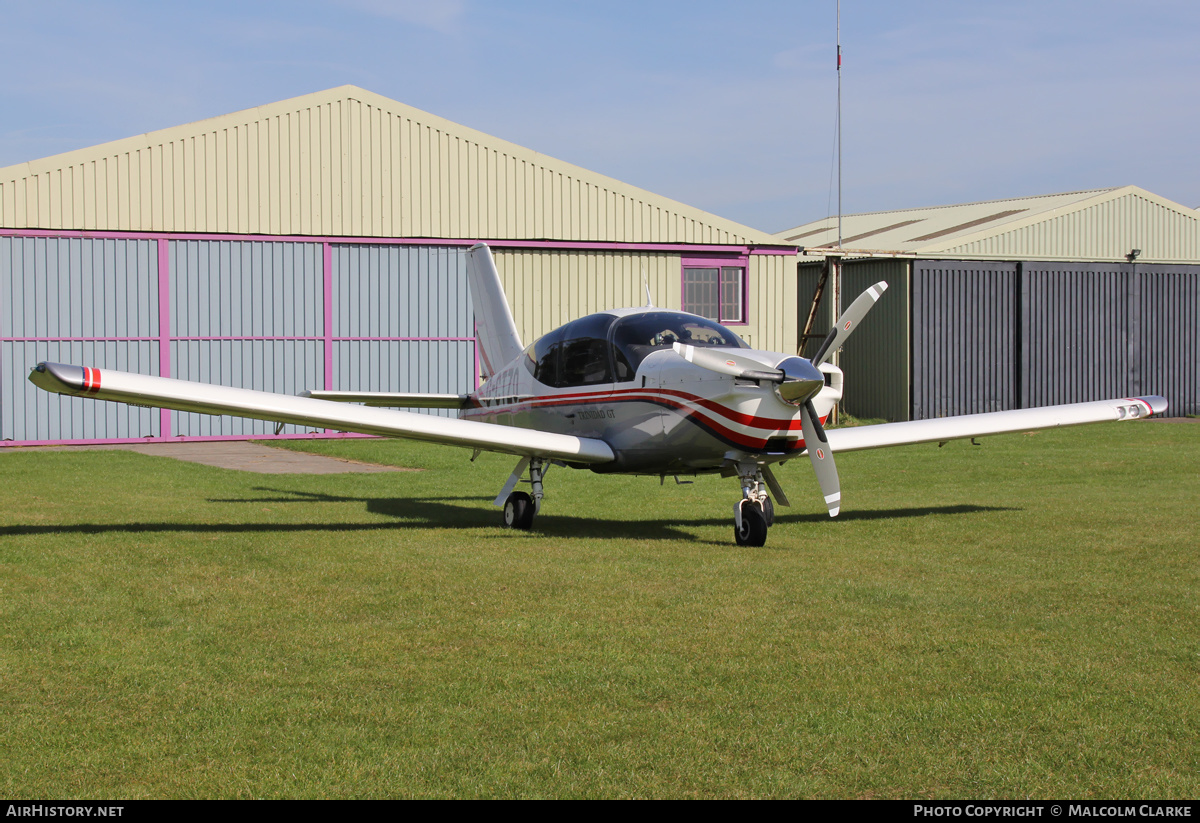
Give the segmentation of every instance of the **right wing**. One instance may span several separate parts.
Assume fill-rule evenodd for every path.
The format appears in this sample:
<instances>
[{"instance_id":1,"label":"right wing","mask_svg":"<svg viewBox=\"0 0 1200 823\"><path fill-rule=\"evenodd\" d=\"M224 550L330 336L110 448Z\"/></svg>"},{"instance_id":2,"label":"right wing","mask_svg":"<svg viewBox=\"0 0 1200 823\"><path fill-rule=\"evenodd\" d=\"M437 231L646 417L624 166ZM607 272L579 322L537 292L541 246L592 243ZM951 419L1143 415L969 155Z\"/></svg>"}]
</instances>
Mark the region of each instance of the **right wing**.
<instances>
[{"instance_id":1,"label":"right wing","mask_svg":"<svg viewBox=\"0 0 1200 823\"><path fill-rule=\"evenodd\" d=\"M1024 409L826 430L830 448L834 453L935 441L939 442L972 437L1082 424L1143 418L1166 411L1169 403L1160 395Z\"/></svg>"},{"instance_id":2,"label":"right wing","mask_svg":"<svg viewBox=\"0 0 1200 823\"><path fill-rule=\"evenodd\" d=\"M310 397L301 397L102 369L42 362L30 372L29 380L40 388L54 393L192 412L228 415L390 437L396 437L524 456L561 460L572 463L605 463L615 459L610 446L601 440L388 409L372 408Z\"/></svg>"}]
</instances>

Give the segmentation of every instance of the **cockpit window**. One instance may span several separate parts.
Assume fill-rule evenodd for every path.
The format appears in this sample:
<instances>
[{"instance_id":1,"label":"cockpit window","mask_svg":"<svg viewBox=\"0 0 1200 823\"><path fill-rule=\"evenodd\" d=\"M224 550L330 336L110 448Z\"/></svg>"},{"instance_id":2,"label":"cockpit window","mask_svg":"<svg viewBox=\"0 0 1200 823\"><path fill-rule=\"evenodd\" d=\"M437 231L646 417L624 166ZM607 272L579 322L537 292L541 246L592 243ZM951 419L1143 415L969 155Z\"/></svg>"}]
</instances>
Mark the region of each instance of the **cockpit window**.
<instances>
[{"instance_id":1,"label":"cockpit window","mask_svg":"<svg viewBox=\"0 0 1200 823\"><path fill-rule=\"evenodd\" d=\"M615 318L608 314L595 314L578 319L545 335L527 349L527 367L538 381L548 386L563 387L601 384L613 382L609 353L608 331Z\"/></svg>"},{"instance_id":2,"label":"cockpit window","mask_svg":"<svg viewBox=\"0 0 1200 823\"><path fill-rule=\"evenodd\" d=\"M660 311L632 315L620 319L614 326L612 339L618 380L631 379L643 359L654 350L671 347L676 342L701 347L725 347L748 348L747 344L732 332L714 321L692 315L676 312Z\"/></svg>"}]
</instances>

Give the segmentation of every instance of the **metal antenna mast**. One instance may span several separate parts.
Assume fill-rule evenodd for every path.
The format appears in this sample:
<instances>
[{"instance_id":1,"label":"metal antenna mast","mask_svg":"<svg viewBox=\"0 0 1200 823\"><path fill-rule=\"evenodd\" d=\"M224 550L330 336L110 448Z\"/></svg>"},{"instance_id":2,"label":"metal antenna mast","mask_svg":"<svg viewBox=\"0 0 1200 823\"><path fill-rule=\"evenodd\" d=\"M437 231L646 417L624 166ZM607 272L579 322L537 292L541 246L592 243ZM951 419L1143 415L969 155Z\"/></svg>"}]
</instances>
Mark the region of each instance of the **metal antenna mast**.
<instances>
[{"instance_id":1,"label":"metal antenna mast","mask_svg":"<svg viewBox=\"0 0 1200 823\"><path fill-rule=\"evenodd\" d=\"M840 0L837 0L836 38L837 58L837 110L835 124L837 134L838 180L838 233L837 246L840 251L842 247L842 125L841 121L842 103L842 84L841 75L842 59L840 39ZM840 300L838 306L840 310Z\"/></svg>"},{"instance_id":2,"label":"metal antenna mast","mask_svg":"<svg viewBox=\"0 0 1200 823\"><path fill-rule=\"evenodd\" d=\"M835 257L830 268L833 294L833 311L832 316L834 324L842 315L842 258L841 254L843 237L842 222L842 103L841 72L842 60L840 36L840 0L836 1L837 94L837 110L835 118L837 157L838 196L837 241L838 253ZM839 409L836 403L830 414L832 421L836 423L839 418ZM840 351L834 354L832 361L835 366L840 366Z\"/></svg>"}]
</instances>

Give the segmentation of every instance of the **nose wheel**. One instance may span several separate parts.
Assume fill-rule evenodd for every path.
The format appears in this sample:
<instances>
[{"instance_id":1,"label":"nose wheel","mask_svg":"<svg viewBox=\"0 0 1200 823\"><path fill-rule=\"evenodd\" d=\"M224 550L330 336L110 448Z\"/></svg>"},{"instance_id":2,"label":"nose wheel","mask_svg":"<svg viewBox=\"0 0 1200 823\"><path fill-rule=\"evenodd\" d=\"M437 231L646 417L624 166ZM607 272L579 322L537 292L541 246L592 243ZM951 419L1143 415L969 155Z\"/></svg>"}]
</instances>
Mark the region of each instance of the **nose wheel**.
<instances>
[{"instance_id":1,"label":"nose wheel","mask_svg":"<svg viewBox=\"0 0 1200 823\"><path fill-rule=\"evenodd\" d=\"M761 547L765 545L768 529L768 522L759 504L746 500L738 502L735 517L734 535L736 543L741 546Z\"/></svg>"}]
</instances>

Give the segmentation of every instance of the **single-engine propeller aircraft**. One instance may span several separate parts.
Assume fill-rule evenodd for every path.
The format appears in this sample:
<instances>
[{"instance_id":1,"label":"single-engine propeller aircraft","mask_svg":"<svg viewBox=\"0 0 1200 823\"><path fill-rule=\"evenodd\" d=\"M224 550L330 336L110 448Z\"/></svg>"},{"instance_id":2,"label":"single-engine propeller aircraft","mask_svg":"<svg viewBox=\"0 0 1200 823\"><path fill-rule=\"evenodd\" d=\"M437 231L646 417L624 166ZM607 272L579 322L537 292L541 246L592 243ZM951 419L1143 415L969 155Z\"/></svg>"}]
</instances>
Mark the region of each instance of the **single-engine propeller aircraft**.
<instances>
[{"instance_id":1,"label":"single-engine propeller aircraft","mask_svg":"<svg viewBox=\"0 0 1200 823\"><path fill-rule=\"evenodd\" d=\"M738 545L762 546L774 517L774 504L791 505L771 466L808 453L831 518L839 513L842 498L833 453L1087 423L1141 418L1167 410L1165 398L1150 396L828 430L822 426L843 391L843 372L828 362L887 288L884 282L871 287L853 302L812 358L750 349L734 332L704 317L650 306L600 312L570 322L525 347L519 337L489 248L480 242L469 250L469 272L484 383L467 396L315 391L293 396L87 367L40 362L29 379L43 389L62 394L194 412L221 414L446 444L516 455L519 460L496 500L508 528L530 529L542 502L544 477L552 464L598 472L664 476L715 473L739 478L742 498L734 505L734 534ZM459 408L460 420L397 410L398 406ZM514 488L528 474L532 495Z\"/></svg>"}]
</instances>

